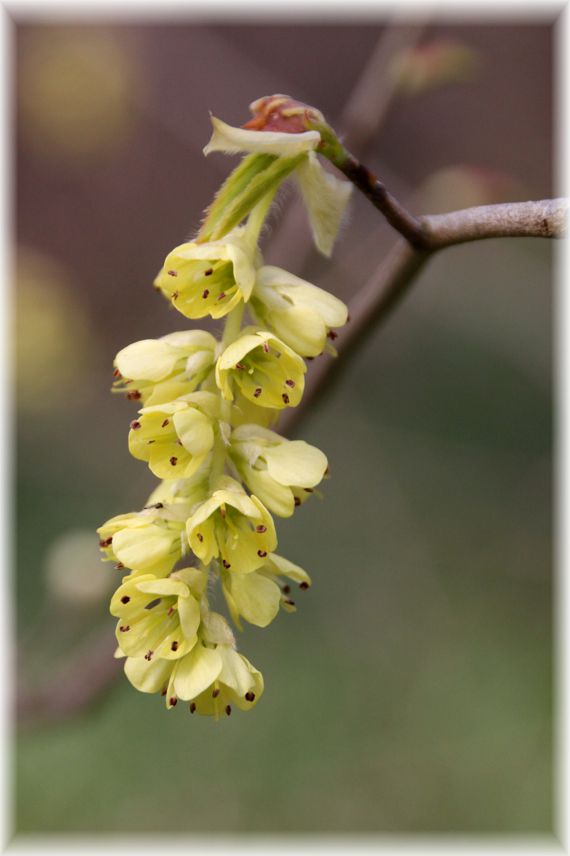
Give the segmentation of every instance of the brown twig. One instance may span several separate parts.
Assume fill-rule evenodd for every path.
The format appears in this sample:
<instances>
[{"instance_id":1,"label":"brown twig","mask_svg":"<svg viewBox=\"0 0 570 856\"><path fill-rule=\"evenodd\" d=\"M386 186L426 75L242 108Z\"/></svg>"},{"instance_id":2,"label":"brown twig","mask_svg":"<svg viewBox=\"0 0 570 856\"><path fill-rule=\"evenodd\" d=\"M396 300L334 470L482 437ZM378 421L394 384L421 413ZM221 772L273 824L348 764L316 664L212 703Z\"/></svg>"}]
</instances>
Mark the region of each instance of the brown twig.
<instances>
[{"instance_id":1,"label":"brown twig","mask_svg":"<svg viewBox=\"0 0 570 856\"><path fill-rule=\"evenodd\" d=\"M363 344L369 331L385 321L404 296L430 257L443 248L462 243L490 238L507 237L535 237L560 238L566 235L570 202L566 198L475 207L442 215L421 217L418 221L426 238L426 245L422 248L414 247L405 237L395 247L349 304L350 322L339 333L335 346L341 359L331 360L324 357L311 368L302 403L299 407L284 413L278 425L282 433L291 433L307 408L325 392L331 380L338 376L347 356L355 347Z\"/></svg>"},{"instance_id":2,"label":"brown twig","mask_svg":"<svg viewBox=\"0 0 570 856\"><path fill-rule=\"evenodd\" d=\"M387 189L383 183L366 167L351 155L347 155L338 166L340 170L369 200L384 216L393 228L399 232L413 247L421 249L427 246L428 241L421 221L413 216Z\"/></svg>"},{"instance_id":3,"label":"brown twig","mask_svg":"<svg viewBox=\"0 0 570 856\"><path fill-rule=\"evenodd\" d=\"M561 237L565 235L568 212L568 200L560 199L482 206L441 215L415 217L389 192L385 186L371 171L341 146L332 150L333 154L330 158L344 175L355 185L384 216L390 225L404 237L413 248L420 250L434 251L454 244L494 237Z\"/></svg>"},{"instance_id":4,"label":"brown twig","mask_svg":"<svg viewBox=\"0 0 570 856\"><path fill-rule=\"evenodd\" d=\"M569 200L564 198L536 201L499 204L466 209L447 214L419 218L430 249L432 251L456 244L489 238L506 237L536 237L563 238L567 233L567 223L570 206Z\"/></svg>"}]
</instances>

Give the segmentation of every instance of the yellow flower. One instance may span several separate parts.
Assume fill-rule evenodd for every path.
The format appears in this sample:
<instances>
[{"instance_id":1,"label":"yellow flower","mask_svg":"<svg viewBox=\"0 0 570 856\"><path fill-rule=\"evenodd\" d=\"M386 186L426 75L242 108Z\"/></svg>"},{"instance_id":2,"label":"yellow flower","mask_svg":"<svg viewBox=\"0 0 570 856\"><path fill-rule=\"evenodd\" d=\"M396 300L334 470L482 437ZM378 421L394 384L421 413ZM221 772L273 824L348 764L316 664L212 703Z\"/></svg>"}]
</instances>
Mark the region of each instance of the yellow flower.
<instances>
[{"instance_id":1,"label":"yellow flower","mask_svg":"<svg viewBox=\"0 0 570 856\"><path fill-rule=\"evenodd\" d=\"M271 266L264 266L258 271L255 288L251 300L251 307L258 322L274 331L284 343L303 357L316 356L323 352L327 343L327 337L336 338L331 328L343 326L347 322L348 310L344 303L329 293L279 268Z\"/></svg>"},{"instance_id":2,"label":"yellow flower","mask_svg":"<svg viewBox=\"0 0 570 856\"><path fill-rule=\"evenodd\" d=\"M119 515L110 519L97 530L100 540L100 546L106 559L117 563L118 569L127 568L138 573L150 573L160 577L168 575L176 563L187 551L185 524L191 506L185 502L177 502L167 506L159 502L154 506L141 511Z\"/></svg>"},{"instance_id":3,"label":"yellow flower","mask_svg":"<svg viewBox=\"0 0 570 856\"><path fill-rule=\"evenodd\" d=\"M149 339L132 343L118 353L114 362L116 379L113 391L121 392L126 390L128 399L141 400L144 405L154 405L167 402L192 392L205 378L213 365L215 357L216 341L212 335L203 330L189 330L169 334L158 339Z\"/></svg>"},{"instance_id":4,"label":"yellow flower","mask_svg":"<svg viewBox=\"0 0 570 856\"><path fill-rule=\"evenodd\" d=\"M242 301L248 302L254 285L257 260L257 248L248 238L244 228L238 227L222 239L205 243L191 242L180 245L170 252L154 284L171 301L173 306L188 318L197 319L209 315L215 319L225 316Z\"/></svg>"},{"instance_id":5,"label":"yellow flower","mask_svg":"<svg viewBox=\"0 0 570 856\"><path fill-rule=\"evenodd\" d=\"M211 497L199 506L188 520L186 526L188 541L194 553L206 565L219 556L223 567L227 569L233 568L245 574L262 565L267 555L275 549L277 542L274 524L271 516L260 500L254 496L249 497L235 479L223 476L219 480Z\"/></svg>"},{"instance_id":6,"label":"yellow flower","mask_svg":"<svg viewBox=\"0 0 570 856\"><path fill-rule=\"evenodd\" d=\"M255 404L276 409L297 405L301 399L304 389L304 377L306 366L302 358L272 333L265 331L259 331L241 336L226 348L218 359L216 366L216 381L225 399L233 401L232 381L248 400Z\"/></svg>"},{"instance_id":7,"label":"yellow flower","mask_svg":"<svg viewBox=\"0 0 570 856\"><path fill-rule=\"evenodd\" d=\"M266 627L277 615L280 605L288 612L295 611L295 604L290 595L290 586L286 583L282 584L281 577L286 577L299 584L301 590L309 589L311 582L310 577L303 569L286 559L275 554L271 554L263 565L252 573L244 574L222 570L223 591L232 619L241 630L240 616L250 623L260 627Z\"/></svg>"},{"instance_id":8,"label":"yellow flower","mask_svg":"<svg viewBox=\"0 0 570 856\"><path fill-rule=\"evenodd\" d=\"M149 662L154 658L177 659L188 653L197 642L197 633L200 623L200 600L207 582L206 572L194 568L188 568L175 572L165 580L149 574L127 577L111 599L110 612L119 619L116 631L117 640L123 653L132 657L142 657Z\"/></svg>"},{"instance_id":9,"label":"yellow flower","mask_svg":"<svg viewBox=\"0 0 570 856\"><path fill-rule=\"evenodd\" d=\"M167 709L174 707L180 699L190 702L190 712L214 716L217 720L222 713L230 716L233 704L243 710L248 710L257 702L263 692L264 686L262 675L248 660L236 651L233 636L223 617L210 612L204 619L199 631L199 639L190 652L178 660L133 658L129 657L125 663L125 673L132 684L140 691L150 693L161 692L165 697Z\"/></svg>"},{"instance_id":10,"label":"yellow flower","mask_svg":"<svg viewBox=\"0 0 570 856\"><path fill-rule=\"evenodd\" d=\"M232 432L230 454L239 474L247 486L267 507L271 512L283 517L291 516L295 508L307 499L326 474L328 464L327 459L323 452L303 441L290 441L276 433L255 424L240 425Z\"/></svg>"},{"instance_id":11,"label":"yellow flower","mask_svg":"<svg viewBox=\"0 0 570 856\"><path fill-rule=\"evenodd\" d=\"M134 458L148 462L150 470L158 477L163 479L176 478L186 478L192 476L206 460L214 445L214 420L219 414L219 397L212 393L204 391L199 391L180 398L172 402L146 407L139 411L139 417L131 422L131 429L129 435L129 449Z\"/></svg>"}]
</instances>

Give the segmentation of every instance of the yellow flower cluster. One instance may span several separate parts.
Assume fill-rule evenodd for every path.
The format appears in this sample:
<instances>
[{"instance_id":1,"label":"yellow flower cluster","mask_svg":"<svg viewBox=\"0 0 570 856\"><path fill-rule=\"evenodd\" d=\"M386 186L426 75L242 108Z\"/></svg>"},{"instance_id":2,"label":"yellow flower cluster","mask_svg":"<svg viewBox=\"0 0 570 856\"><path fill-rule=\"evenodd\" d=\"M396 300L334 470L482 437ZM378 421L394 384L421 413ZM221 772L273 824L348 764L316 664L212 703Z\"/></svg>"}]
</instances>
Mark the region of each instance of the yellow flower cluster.
<instances>
[{"instance_id":1,"label":"yellow flower cluster","mask_svg":"<svg viewBox=\"0 0 570 856\"><path fill-rule=\"evenodd\" d=\"M125 675L139 691L164 694L168 709L184 699L192 713L229 716L233 706L248 710L263 694L263 675L238 651L228 620L209 608L208 593L215 580L220 582L231 619L241 630L241 619L260 627L268 626L280 609L294 611L290 582L306 590L312 581L303 569L277 554L277 536L272 515L289 517L313 492L328 470L324 453L302 441L289 441L270 429L281 411L302 401L307 358L329 349L330 330L346 323L347 309L339 299L279 268L264 265L258 246L260 232L279 184L289 175L299 182L317 246L330 253L348 196L346 184L323 172L314 152L320 136L314 131L295 133L232 128L213 118L214 134L206 150L244 151L246 157L221 188L196 239L174 248L167 258L154 284L185 318L226 318L221 342L203 330L187 330L133 343L116 354L114 390L143 405L129 427L129 451L162 480L141 511L115 516L97 530L104 557L126 573L109 606L117 621L117 657L125 657ZM241 326L247 309L250 324Z\"/></svg>"}]
</instances>

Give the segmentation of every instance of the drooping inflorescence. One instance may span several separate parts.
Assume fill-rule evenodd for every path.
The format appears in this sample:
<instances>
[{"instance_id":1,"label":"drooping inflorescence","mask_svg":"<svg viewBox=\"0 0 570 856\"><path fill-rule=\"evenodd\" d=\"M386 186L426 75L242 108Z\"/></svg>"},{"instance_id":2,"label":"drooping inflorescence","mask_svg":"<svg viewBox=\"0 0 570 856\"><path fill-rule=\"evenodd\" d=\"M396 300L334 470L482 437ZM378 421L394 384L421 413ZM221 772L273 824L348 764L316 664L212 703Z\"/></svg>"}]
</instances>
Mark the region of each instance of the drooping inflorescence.
<instances>
[{"instance_id":1,"label":"drooping inflorescence","mask_svg":"<svg viewBox=\"0 0 570 856\"><path fill-rule=\"evenodd\" d=\"M271 429L283 409L296 406L303 396L306 360L329 350L332 329L347 322L347 309L339 299L278 267L265 266L257 243L276 191L288 176L296 180L307 208L315 244L326 255L330 254L350 192L350 185L325 172L317 158L321 114L284 96L270 96L250 105L254 118L243 128L233 128L212 117L214 133L204 152L221 151L246 155L216 195L196 238L170 251L154 285L184 317L226 319L221 341L203 330L186 330L128 345L115 358L114 389L143 406L130 424L129 451L162 480L141 511L118 515L97 530L104 557L126 573L109 606L117 621L117 657L125 657L125 673L132 684L143 692L163 694L169 709L184 699L192 713L229 716L233 706L249 710L263 693L263 676L238 650L229 622L209 607L208 590L219 581L232 620L240 630L242 620L265 628L281 609L295 611L291 583L305 591L312 581L302 568L277 554L277 537L273 516L288 517L309 498L328 470L327 458L320 450L302 441L289 441ZM242 327L246 309L250 323Z\"/></svg>"}]
</instances>

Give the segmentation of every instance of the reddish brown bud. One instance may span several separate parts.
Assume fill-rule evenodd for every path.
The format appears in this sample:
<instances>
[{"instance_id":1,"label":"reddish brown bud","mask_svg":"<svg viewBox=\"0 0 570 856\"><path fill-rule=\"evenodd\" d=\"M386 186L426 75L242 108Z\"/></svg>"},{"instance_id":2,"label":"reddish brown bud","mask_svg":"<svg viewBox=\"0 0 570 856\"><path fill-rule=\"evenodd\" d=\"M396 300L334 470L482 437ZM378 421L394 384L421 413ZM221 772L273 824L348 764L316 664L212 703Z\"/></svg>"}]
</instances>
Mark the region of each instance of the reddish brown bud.
<instances>
[{"instance_id":1,"label":"reddish brown bud","mask_svg":"<svg viewBox=\"0 0 570 856\"><path fill-rule=\"evenodd\" d=\"M250 105L250 110L254 117L242 127L252 130L274 131L288 133L301 133L309 129L311 121L318 123L324 122L324 117L319 111L310 106L284 95L273 95L260 98Z\"/></svg>"}]
</instances>

